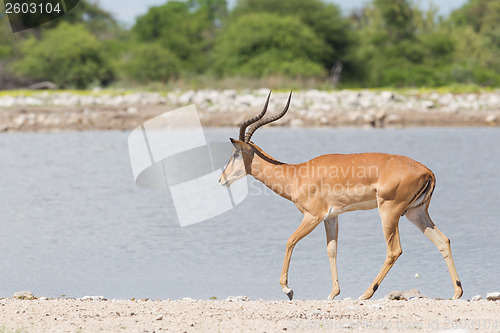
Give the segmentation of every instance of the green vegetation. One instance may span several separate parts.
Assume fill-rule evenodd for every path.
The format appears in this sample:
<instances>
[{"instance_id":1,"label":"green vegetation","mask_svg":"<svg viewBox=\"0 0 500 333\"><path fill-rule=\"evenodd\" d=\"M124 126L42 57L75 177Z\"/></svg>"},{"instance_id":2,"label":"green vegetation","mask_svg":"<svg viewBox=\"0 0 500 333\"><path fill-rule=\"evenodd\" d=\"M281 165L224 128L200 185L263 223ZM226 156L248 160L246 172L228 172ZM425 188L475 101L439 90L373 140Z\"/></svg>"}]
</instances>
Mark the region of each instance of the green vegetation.
<instances>
[{"instance_id":1,"label":"green vegetation","mask_svg":"<svg viewBox=\"0 0 500 333\"><path fill-rule=\"evenodd\" d=\"M242 16L219 34L214 51L215 56L214 67L217 74L225 76L238 75L258 77L280 74L287 76L321 76L325 71L322 63L332 56L332 51L325 42L316 36L312 30L298 19L291 16L282 17L276 14L262 13Z\"/></svg>"},{"instance_id":2,"label":"green vegetation","mask_svg":"<svg viewBox=\"0 0 500 333\"><path fill-rule=\"evenodd\" d=\"M114 78L105 56L100 42L81 24L70 25L64 22L53 29L49 30L39 39L32 37L23 41L21 45L21 52L26 55L14 64L14 71L24 76L28 76L35 80L50 80L62 87L72 87L83 88L96 81L104 86Z\"/></svg>"},{"instance_id":3,"label":"green vegetation","mask_svg":"<svg viewBox=\"0 0 500 333\"><path fill-rule=\"evenodd\" d=\"M228 12L226 0L203 0L169 1L160 6L150 8L147 13L139 17L130 29L123 27L94 1L82 0L69 14L36 28L16 34L11 33L7 20L0 20L0 88L22 87L38 81L52 81L62 88L85 88L96 86L159 88L164 87L196 88L255 87L262 85L278 89L315 87L320 89L389 87L394 88L447 87L452 90L500 87L500 2L493 0L470 0L447 17L438 16L436 7L424 12L411 0L373 0L357 11L344 16L336 5L319 0L241 0Z\"/></svg>"}]
</instances>

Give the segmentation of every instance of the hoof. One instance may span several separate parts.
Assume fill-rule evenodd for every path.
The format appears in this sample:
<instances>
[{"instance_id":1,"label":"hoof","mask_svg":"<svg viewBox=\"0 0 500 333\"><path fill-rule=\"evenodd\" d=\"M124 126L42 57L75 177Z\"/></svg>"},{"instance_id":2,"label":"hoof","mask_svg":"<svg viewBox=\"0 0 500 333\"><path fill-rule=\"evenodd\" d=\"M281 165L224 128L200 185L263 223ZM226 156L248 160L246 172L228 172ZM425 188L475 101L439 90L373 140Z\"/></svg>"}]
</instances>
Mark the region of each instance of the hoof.
<instances>
[{"instance_id":1,"label":"hoof","mask_svg":"<svg viewBox=\"0 0 500 333\"><path fill-rule=\"evenodd\" d=\"M284 293L288 296L289 300L292 300L293 298L293 290L288 288L284 289L283 288Z\"/></svg>"},{"instance_id":2,"label":"hoof","mask_svg":"<svg viewBox=\"0 0 500 333\"><path fill-rule=\"evenodd\" d=\"M463 289L461 287L461 283L460 285L460 289L456 290L455 289L455 293L452 299L453 300L460 299L463 294ZM459 283L461 282L456 282Z\"/></svg>"}]
</instances>

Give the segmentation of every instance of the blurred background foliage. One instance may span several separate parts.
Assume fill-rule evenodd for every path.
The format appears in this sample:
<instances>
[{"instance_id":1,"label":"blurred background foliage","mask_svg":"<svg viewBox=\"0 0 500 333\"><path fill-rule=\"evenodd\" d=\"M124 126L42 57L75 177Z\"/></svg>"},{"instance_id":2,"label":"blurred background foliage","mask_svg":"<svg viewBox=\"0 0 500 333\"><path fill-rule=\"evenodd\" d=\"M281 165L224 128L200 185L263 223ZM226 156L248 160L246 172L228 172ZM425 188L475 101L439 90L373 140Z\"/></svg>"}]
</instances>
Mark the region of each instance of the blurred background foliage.
<instances>
[{"instance_id":1,"label":"blurred background foliage","mask_svg":"<svg viewBox=\"0 0 500 333\"><path fill-rule=\"evenodd\" d=\"M423 10L410 0L371 0L360 10L346 14L341 12L338 6L318 0L238 0L230 11L225 0L168 1L164 5L152 7L129 28L122 25L93 1L81 0L77 6L65 16L36 28L13 34L5 17L0 19L0 89L22 87L38 81L50 81L62 88L87 88L95 86L138 87L161 85L183 87L220 87L223 81L230 87L243 88L253 82L273 88L309 86L326 88L403 87L434 87L450 85L500 86L500 2L496 0L472 0L446 17L439 16L437 8Z\"/></svg>"}]
</instances>

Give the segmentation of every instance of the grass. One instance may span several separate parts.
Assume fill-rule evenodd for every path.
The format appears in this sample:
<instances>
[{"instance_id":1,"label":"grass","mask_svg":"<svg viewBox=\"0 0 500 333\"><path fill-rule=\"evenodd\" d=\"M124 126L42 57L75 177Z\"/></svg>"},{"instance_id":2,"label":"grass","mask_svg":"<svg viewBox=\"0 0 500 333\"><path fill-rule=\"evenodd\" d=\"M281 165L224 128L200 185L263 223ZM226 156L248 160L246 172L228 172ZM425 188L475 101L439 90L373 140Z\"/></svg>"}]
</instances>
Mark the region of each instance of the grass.
<instances>
[{"instance_id":1,"label":"grass","mask_svg":"<svg viewBox=\"0 0 500 333\"><path fill-rule=\"evenodd\" d=\"M164 95L170 92L192 90L213 89L217 90L232 89L239 91L253 90L263 88L269 88L276 92L286 92L290 90L297 91L315 89L323 91L349 90L354 91L370 91L374 92L389 91L405 95L424 95L436 92L440 94L453 93L451 94L481 93L490 92L499 90L499 88L491 87L484 87L477 85L469 85L457 84L438 87L410 87L398 88L390 87L364 88L352 86L341 86L337 89L328 81L316 79L291 79L277 76L262 78L252 78L236 77L221 79L216 79L206 76L198 76L196 77L179 79L179 80L167 83L153 82L143 85L131 84L127 82L117 82L107 88L80 90L75 89L53 90L28 90L24 89L14 90L0 90L0 97L8 96L13 97L38 95L45 92L49 94L62 93L69 93L77 95L98 96L114 96L123 95L140 92L156 92Z\"/></svg>"}]
</instances>

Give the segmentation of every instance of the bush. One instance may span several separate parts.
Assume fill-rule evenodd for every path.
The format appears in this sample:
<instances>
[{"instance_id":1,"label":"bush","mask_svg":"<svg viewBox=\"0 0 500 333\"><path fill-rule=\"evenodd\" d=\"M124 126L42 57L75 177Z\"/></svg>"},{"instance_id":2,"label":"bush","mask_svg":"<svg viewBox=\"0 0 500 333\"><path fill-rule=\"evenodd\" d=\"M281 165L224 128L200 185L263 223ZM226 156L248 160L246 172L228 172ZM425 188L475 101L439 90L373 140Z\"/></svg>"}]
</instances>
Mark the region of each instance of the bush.
<instances>
[{"instance_id":1,"label":"bush","mask_svg":"<svg viewBox=\"0 0 500 333\"><path fill-rule=\"evenodd\" d=\"M255 77L266 75L317 76L326 73L321 64L333 54L333 50L308 27L295 17L284 17L274 14L262 13L243 16L220 31L216 41L215 52L215 71L222 75L247 75Z\"/></svg>"},{"instance_id":2,"label":"bush","mask_svg":"<svg viewBox=\"0 0 500 333\"><path fill-rule=\"evenodd\" d=\"M84 88L95 81L105 86L112 80L113 74L105 58L99 41L81 25L70 25L62 22L57 28L46 31L41 39L37 40L33 37L23 42L21 48L23 58L14 64L14 71L18 74L34 80L47 80L65 88L69 87Z\"/></svg>"},{"instance_id":3,"label":"bush","mask_svg":"<svg viewBox=\"0 0 500 333\"><path fill-rule=\"evenodd\" d=\"M251 14L264 13L270 13L282 16L292 16L298 18L303 23L313 30L314 34L319 38L326 42L334 53L332 57L326 58L323 66L328 70L339 60L346 64L349 64L349 59L345 57L352 43L350 31L351 27L348 19L343 17L340 9L337 5L321 0L288 0L284 1L268 0L238 0L230 16L232 19Z\"/></svg>"},{"instance_id":4,"label":"bush","mask_svg":"<svg viewBox=\"0 0 500 333\"><path fill-rule=\"evenodd\" d=\"M146 44L142 44L137 47L131 52L129 60L125 64L127 72L132 79L140 82L157 81L165 82L178 76L181 70L180 60L170 51L155 43L148 43Z\"/></svg>"},{"instance_id":5,"label":"bush","mask_svg":"<svg viewBox=\"0 0 500 333\"><path fill-rule=\"evenodd\" d=\"M206 55L211 50L213 38L216 29L215 24L215 19L220 11L225 11L226 2L222 0L211 0L207 1L201 0L192 0L190 1L170 1L158 7L151 7L146 14L138 17L132 31L137 40L141 42L156 42L173 53L178 59L182 59L185 70L196 73L204 72L210 64L209 59Z\"/></svg>"}]
</instances>

